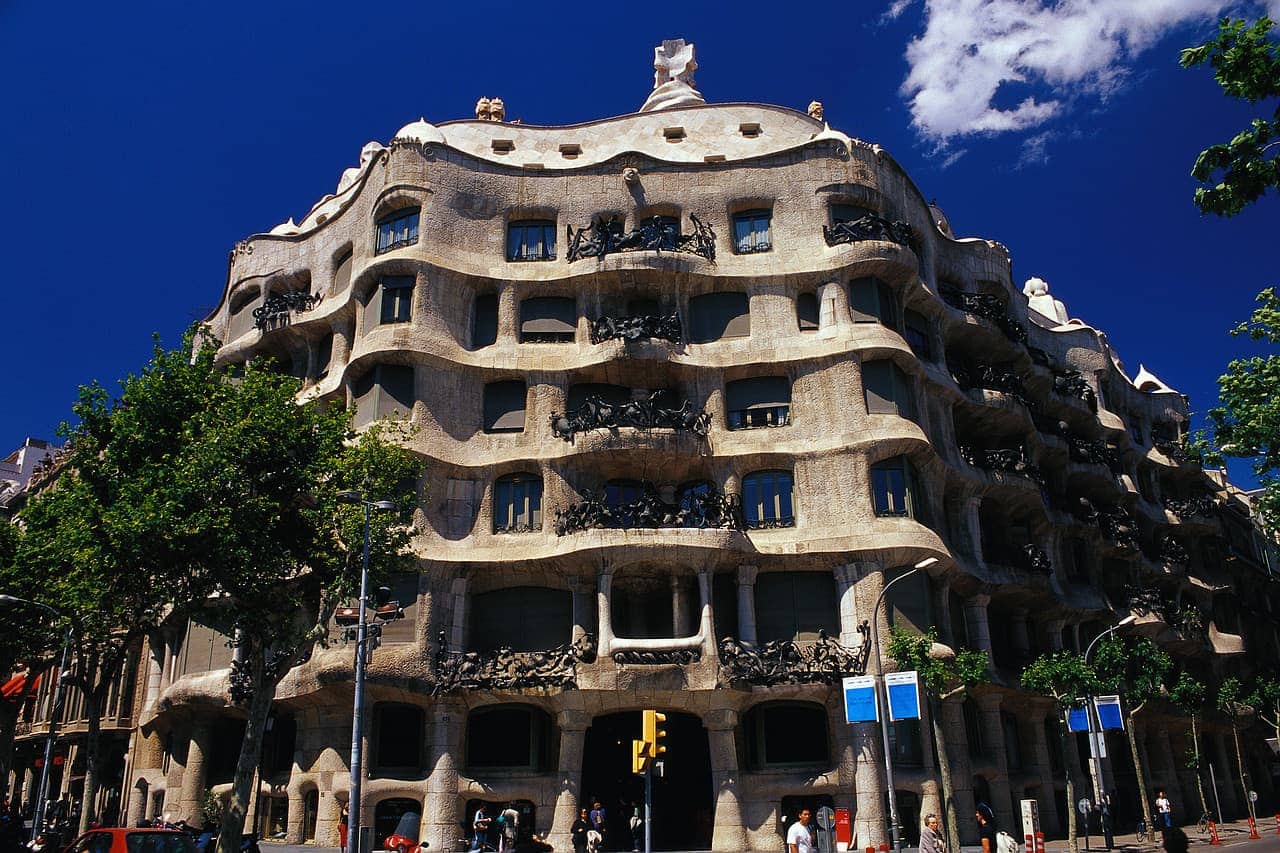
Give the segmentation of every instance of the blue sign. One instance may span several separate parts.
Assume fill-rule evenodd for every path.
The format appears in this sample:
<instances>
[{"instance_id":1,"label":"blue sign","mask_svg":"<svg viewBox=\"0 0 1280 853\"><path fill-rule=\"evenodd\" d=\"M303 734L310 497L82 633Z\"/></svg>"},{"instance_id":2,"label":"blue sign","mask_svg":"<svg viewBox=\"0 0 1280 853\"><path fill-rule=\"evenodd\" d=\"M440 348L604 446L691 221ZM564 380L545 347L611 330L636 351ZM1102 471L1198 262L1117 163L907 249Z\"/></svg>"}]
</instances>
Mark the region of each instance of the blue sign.
<instances>
[{"instance_id":1,"label":"blue sign","mask_svg":"<svg viewBox=\"0 0 1280 853\"><path fill-rule=\"evenodd\" d=\"M917 671L906 671L886 674L885 681L890 720L920 719L920 708Z\"/></svg>"},{"instance_id":2,"label":"blue sign","mask_svg":"<svg viewBox=\"0 0 1280 853\"><path fill-rule=\"evenodd\" d=\"M875 681L874 676L856 676L843 678L843 691L847 723L868 722L873 722L878 719L876 706Z\"/></svg>"},{"instance_id":3,"label":"blue sign","mask_svg":"<svg viewBox=\"0 0 1280 853\"><path fill-rule=\"evenodd\" d=\"M1088 712L1085 706L1070 708L1067 713L1067 724L1069 732L1089 732Z\"/></svg>"},{"instance_id":4,"label":"blue sign","mask_svg":"<svg viewBox=\"0 0 1280 853\"><path fill-rule=\"evenodd\" d=\"M1095 707L1102 730L1124 730L1124 724L1119 695L1095 697Z\"/></svg>"}]
</instances>

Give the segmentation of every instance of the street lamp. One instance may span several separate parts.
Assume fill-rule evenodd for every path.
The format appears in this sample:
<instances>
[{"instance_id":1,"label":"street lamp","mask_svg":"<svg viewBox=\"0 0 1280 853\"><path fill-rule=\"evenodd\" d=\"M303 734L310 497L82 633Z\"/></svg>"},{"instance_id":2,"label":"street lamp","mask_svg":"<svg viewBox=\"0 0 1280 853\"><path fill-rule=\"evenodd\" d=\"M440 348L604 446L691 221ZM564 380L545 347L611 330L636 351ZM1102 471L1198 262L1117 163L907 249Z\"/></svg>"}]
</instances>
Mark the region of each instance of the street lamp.
<instances>
[{"instance_id":1,"label":"street lamp","mask_svg":"<svg viewBox=\"0 0 1280 853\"><path fill-rule=\"evenodd\" d=\"M337 497L340 502L363 505L364 511L363 546L360 593L357 609L357 638L354 667L354 700L350 768L350 789L349 793L347 853L359 853L360 808L363 754L363 712L368 630L366 615L368 599L370 531L371 510L391 511L397 508L395 503L390 501L367 501L361 492L352 490L338 493Z\"/></svg>"},{"instance_id":2,"label":"street lamp","mask_svg":"<svg viewBox=\"0 0 1280 853\"><path fill-rule=\"evenodd\" d=\"M1102 793L1101 752L1098 742L1099 726L1095 729L1096 713L1092 694L1086 698L1086 715L1090 745L1090 765L1096 805L1101 803ZM1087 646L1084 655L1084 662L1087 667L1091 654L1099 641L1114 634L1117 629L1134 623L1137 619L1136 615L1130 614L1098 634Z\"/></svg>"},{"instance_id":3,"label":"street lamp","mask_svg":"<svg viewBox=\"0 0 1280 853\"><path fill-rule=\"evenodd\" d=\"M898 812L889 738L889 727L887 701L881 698L884 688L883 665L878 630L878 613L888 591L895 584L938 563L938 558L930 557L919 562L885 585L882 589L873 609L871 621L873 649L876 661L875 690L878 717L880 721L890 810L891 831L894 850L898 853L902 852L902 840Z\"/></svg>"},{"instance_id":4,"label":"street lamp","mask_svg":"<svg viewBox=\"0 0 1280 853\"><path fill-rule=\"evenodd\" d=\"M46 739L32 830L32 838L45 832L49 778L58 726L62 712L65 689L65 679L71 645L72 623L61 612L50 606L39 602L0 593L0 604L17 605L28 605L40 608L52 614L56 620L66 619L67 625L64 635L63 646Z\"/></svg>"}]
</instances>

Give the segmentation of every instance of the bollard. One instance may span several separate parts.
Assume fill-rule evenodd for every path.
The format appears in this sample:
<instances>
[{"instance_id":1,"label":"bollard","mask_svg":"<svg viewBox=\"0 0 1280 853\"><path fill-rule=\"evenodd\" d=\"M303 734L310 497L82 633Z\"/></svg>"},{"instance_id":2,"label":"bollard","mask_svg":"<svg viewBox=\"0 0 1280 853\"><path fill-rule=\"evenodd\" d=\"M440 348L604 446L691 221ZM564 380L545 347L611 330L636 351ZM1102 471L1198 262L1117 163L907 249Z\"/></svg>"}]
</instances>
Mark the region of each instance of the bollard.
<instances>
[{"instance_id":1,"label":"bollard","mask_svg":"<svg viewBox=\"0 0 1280 853\"><path fill-rule=\"evenodd\" d=\"M889 849L890 849L888 843L883 842L879 847L879 853L888 853Z\"/></svg>"},{"instance_id":2,"label":"bollard","mask_svg":"<svg viewBox=\"0 0 1280 853\"><path fill-rule=\"evenodd\" d=\"M1251 840L1260 839L1260 835L1257 830L1255 818L1251 816L1248 819L1250 831L1249 837Z\"/></svg>"},{"instance_id":3,"label":"bollard","mask_svg":"<svg viewBox=\"0 0 1280 853\"><path fill-rule=\"evenodd\" d=\"M1035 853L1045 853L1045 838L1043 832L1035 832Z\"/></svg>"},{"instance_id":4,"label":"bollard","mask_svg":"<svg viewBox=\"0 0 1280 853\"><path fill-rule=\"evenodd\" d=\"M1026 853L1036 853L1035 846L1035 841L1033 835L1029 834L1024 835L1025 842L1024 849Z\"/></svg>"},{"instance_id":5,"label":"bollard","mask_svg":"<svg viewBox=\"0 0 1280 853\"><path fill-rule=\"evenodd\" d=\"M1276 834L1280 836L1280 813L1275 815L1276 827Z\"/></svg>"},{"instance_id":6,"label":"bollard","mask_svg":"<svg viewBox=\"0 0 1280 853\"><path fill-rule=\"evenodd\" d=\"M865 853L876 853L875 848L872 846L868 845L865 849Z\"/></svg>"},{"instance_id":7,"label":"bollard","mask_svg":"<svg viewBox=\"0 0 1280 853\"><path fill-rule=\"evenodd\" d=\"M1211 837L1209 844L1212 846L1222 846L1223 843L1219 837L1217 830L1217 826L1215 822L1211 821L1208 824Z\"/></svg>"}]
</instances>

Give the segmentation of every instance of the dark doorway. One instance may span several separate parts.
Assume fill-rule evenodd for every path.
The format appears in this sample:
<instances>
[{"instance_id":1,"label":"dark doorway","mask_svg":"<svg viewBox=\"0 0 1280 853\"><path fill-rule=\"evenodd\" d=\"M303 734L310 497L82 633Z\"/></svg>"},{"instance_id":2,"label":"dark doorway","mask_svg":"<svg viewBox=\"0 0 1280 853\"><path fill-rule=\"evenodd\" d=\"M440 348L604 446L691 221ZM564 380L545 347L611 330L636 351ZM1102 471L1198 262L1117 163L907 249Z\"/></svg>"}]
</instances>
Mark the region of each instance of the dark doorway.
<instances>
[{"instance_id":1,"label":"dark doorway","mask_svg":"<svg viewBox=\"0 0 1280 853\"><path fill-rule=\"evenodd\" d=\"M698 716L664 710L668 720L661 726L667 732L664 776L653 779L652 841L654 850L708 850L711 845L714 808L708 737ZM582 781L582 807L590 809L594 801L600 801L609 817L605 850L630 851L633 847L628 821L633 809L644 805L644 779L631 773L631 742L640 736L642 715L638 711L596 716L586 734Z\"/></svg>"}]
</instances>

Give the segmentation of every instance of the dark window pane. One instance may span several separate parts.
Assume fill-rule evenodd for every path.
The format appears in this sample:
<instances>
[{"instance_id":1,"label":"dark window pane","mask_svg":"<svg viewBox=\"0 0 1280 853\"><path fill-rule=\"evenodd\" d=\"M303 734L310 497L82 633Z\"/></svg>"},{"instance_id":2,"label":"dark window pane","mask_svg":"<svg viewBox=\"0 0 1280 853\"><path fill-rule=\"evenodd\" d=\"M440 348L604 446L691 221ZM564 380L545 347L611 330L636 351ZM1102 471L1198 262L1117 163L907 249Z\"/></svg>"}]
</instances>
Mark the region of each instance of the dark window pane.
<instances>
[{"instance_id":1,"label":"dark window pane","mask_svg":"<svg viewBox=\"0 0 1280 853\"><path fill-rule=\"evenodd\" d=\"M874 214L870 210L850 204L832 204L830 207L831 220L833 225L848 222L856 221L864 216Z\"/></svg>"},{"instance_id":2,"label":"dark window pane","mask_svg":"<svg viewBox=\"0 0 1280 853\"><path fill-rule=\"evenodd\" d=\"M769 703L749 709L743 726L747 734L750 763L756 767L805 764L825 765L830 759L828 739L828 715L821 706L799 703Z\"/></svg>"},{"instance_id":3,"label":"dark window pane","mask_svg":"<svg viewBox=\"0 0 1280 853\"><path fill-rule=\"evenodd\" d=\"M466 758L468 767L479 768L519 767L539 769L546 764L546 743L549 726L545 714L538 710L529 708L499 708L473 710L468 718L466 737Z\"/></svg>"},{"instance_id":4,"label":"dark window pane","mask_svg":"<svg viewBox=\"0 0 1280 853\"><path fill-rule=\"evenodd\" d=\"M385 217L378 223L377 234L377 241L375 253L379 254L409 245L415 244L418 240L420 212L420 208L408 208Z\"/></svg>"},{"instance_id":5,"label":"dark window pane","mask_svg":"<svg viewBox=\"0 0 1280 853\"><path fill-rule=\"evenodd\" d=\"M933 360L932 342L927 319L915 311L907 310L904 313L904 336L912 350L920 358L926 360Z\"/></svg>"},{"instance_id":6,"label":"dark window pane","mask_svg":"<svg viewBox=\"0 0 1280 853\"><path fill-rule=\"evenodd\" d=\"M558 297L537 297L524 300L521 304L521 342L572 342L576 331L577 315L574 299Z\"/></svg>"},{"instance_id":7,"label":"dark window pane","mask_svg":"<svg viewBox=\"0 0 1280 853\"><path fill-rule=\"evenodd\" d=\"M337 293L343 291L349 286L351 277L353 257L353 253L349 250L338 259L336 264L332 292Z\"/></svg>"},{"instance_id":8,"label":"dark window pane","mask_svg":"<svg viewBox=\"0 0 1280 853\"><path fill-rule=\"evenodd\" d=\"M553 648L569 641L572 631L572 596L567 590L523 586L496 590L475 595L471 601L470 608L468 649L475 651L487 651L505 647L518 651L533 651Z\"/></svg>"},{"instance_id":9,"label":"dark window pane","mask_svg":"<svg viewBox=\"0 0 1280 853\"><path fill-rule=\"evenodd\" d=\"M555 259L555 222L550 220L525 220L510 223L508 227L507 256L508 261L530 261L551 260Z\"/></svg>"},{"instance_id":10,"label":"dark window pane","mask_svg":"<svg viewBox=\"0 0 1280 853\"><path fill-rule=\"evenodd\" d=\"M376 737L377 742L376 765L383 768L417 768L420 764L421 746L424 724L422 710L413 706L385 705L378 708Z\"/></svg>"},{"instance_id":11,"label":"dark window pane","mask_svg":"<svg viewBox=\"0 0 1280 853\"><path fill-rule=\"evenodd\" d=\"M696 343L706 343L724 338L750 336L750 321L749 300L747 294L739 292L725 292L702 295L689 300L691 340Z\"/></svg>"},{"instance_id":12,"label":"dark window pane","mask_svg":"<svg viewBox=\"0 0 1280 853\"><path fill-rule=\"evenodd\" d=\"M483 428L485 432L500 432L523 431L526 417L526 385L523 381L515 380L487 384L484 389L483 414Z\"/></svg>"},{"instance_id":13,"label":"dark window pane","mask_svg":"<svg viewBox=\"0 0 1280 853\"><path fill-rule=\"evenodd\" d=\"M541 511L542 481L532 474L515 474L501 478L496 482L493 506L494 532L515 532L529 530L541 530Z\"/></svg>"},{"instance_id":14,"label":"dark window pane","mask_svg":"<svg viewBox=\"0 0 1280 853\"><path fill-rule=\"evenodd\" d=\"M871 472L874 505L876 514L882 516L905 516L910 514L908 499L908 475L904 460L900 457L873 465Z\"/></svg>"},{"instance_id":15,"label":"dark window pane","mask_svg":"<svg viewBox=\"0 0 1280 853\"><path fill-rule=\"evenodd\" d=\"M752 210L737 214L733 217L735 251L740 254L769 251L772 247L771 230L771 210Z\"/></svg>"},{"instance_id":16,"label":"dark window pane","mask_svg":"<svg viewBox=\"0 0 1280 853\"><path fill-rule=\"evenodd\" d=\"M792 474L787 471L769 471L750 474L743 479L743 519L748 528L759 527L792 526L795 522L792 504Z\"/></svg>"},{"instance_id":17,"label":"dark window pane","mask_svg":"<svg viewBox=\"0 0 1280 853\"><path fill-rule=\"evenodd\" d=\"M378 373L378 383L382 390L378 405L378 417L396 413L407 414L411 412L416 398L414 387L414 368L400 365L379 365L377 369Z\"/></svg>"},{"instance_id":18,"label":"dark window pane","mask_svg":"<svg viewBox=\"0 0 1280 853\"><path fill-rule=\"evenodd\" d=\"M800 331L815 331L819 329L819 307L817 295L813 293L803 293L798 295L796 305L798 327Z\"/></svg>"},{"instance_id":19,"label":"dark window pane","mask_svg":"<svg viewBox=\"0 0 1280 853\"><path fill-rule=\"evenodd\" d=\"M411 308L414 285L414 278L410 276L399 276L384 278L380 284L381 294L380 303L380 320L382 324L409 322L411 318Z\"/></svg>"},{"instance_id":20,"label":"dark window pane","mask_svg":"<svg viewBox=\"0 0 1280 853\"><path fill-rule=\"evenodd\" d=\"M734 381L726 384L726 414L728 429L741 429L785 425L789 423L789 410L791 399L790 381L785 377L753 377L748 379Z\"/></svg>"},{"instance_id":21,"label":"dark window pane","mask_svg":"<svg viewBox=\"0 0 1280 853\"><path fill-rule=\"evenodd\" d=\"M476 297L473 312L472 341L472 348L477 349L496 344L498 321L498 300L496 294L484 294Z\"/></svg>"},{"instance_id":22,"label":"dark window pane","mask_svg":"<svg viewBox=\"0 0 1280 853\"><path fill-rule=\"evenodd\" d=\"M627 387L600 383L581 383L570 386L567 401L568 412L577 412L589 397L597 397L606 403L616 406L622 406L631 400L631 391Z\"/></svg>"}]
</instances>

